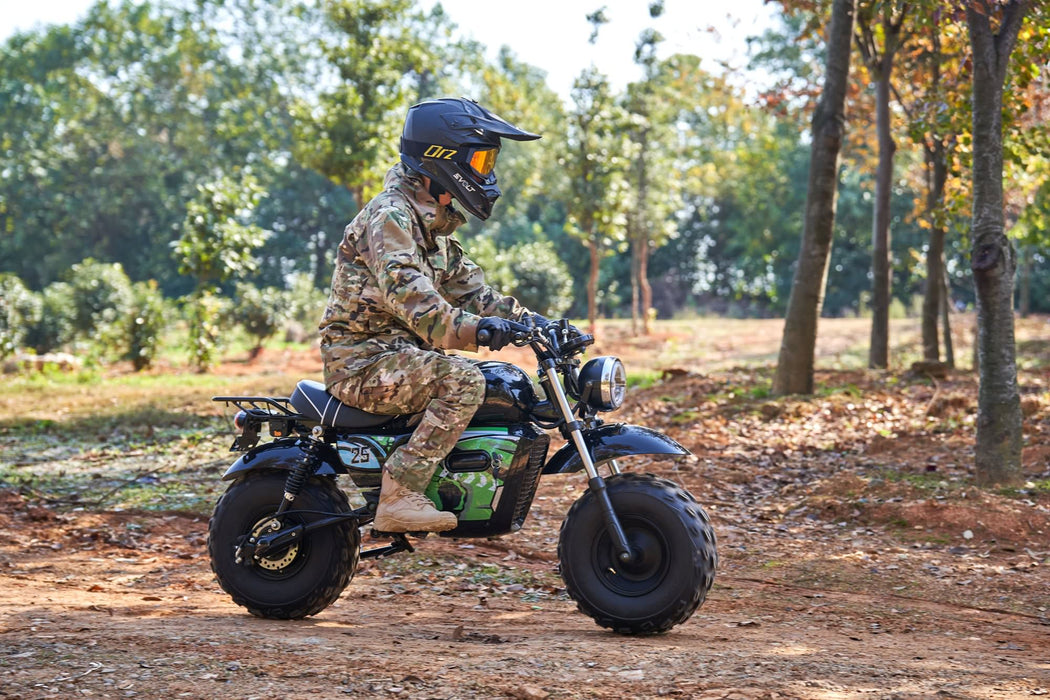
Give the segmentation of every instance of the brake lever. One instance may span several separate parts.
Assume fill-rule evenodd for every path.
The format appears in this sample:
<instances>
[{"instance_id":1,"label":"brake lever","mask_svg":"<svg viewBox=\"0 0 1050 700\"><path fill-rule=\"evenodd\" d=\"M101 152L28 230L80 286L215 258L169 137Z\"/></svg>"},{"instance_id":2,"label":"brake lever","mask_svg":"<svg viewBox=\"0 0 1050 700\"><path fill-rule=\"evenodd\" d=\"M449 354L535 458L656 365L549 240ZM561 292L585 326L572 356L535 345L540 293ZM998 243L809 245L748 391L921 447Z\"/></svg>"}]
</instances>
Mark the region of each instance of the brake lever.
<instances>
[{"instance_id":1,"label":"brake lever","mask_svg":"<svg viewBox=\"0 0 1050 700\"><path fill-rule=\"evenodd\" d=\"M519 347L523 347L533 342L535 336L538 332L538 328L533 324L520 323L511 321L510 323L514 329L511 338L512 344Z\"/></svg>"}]
</instances>

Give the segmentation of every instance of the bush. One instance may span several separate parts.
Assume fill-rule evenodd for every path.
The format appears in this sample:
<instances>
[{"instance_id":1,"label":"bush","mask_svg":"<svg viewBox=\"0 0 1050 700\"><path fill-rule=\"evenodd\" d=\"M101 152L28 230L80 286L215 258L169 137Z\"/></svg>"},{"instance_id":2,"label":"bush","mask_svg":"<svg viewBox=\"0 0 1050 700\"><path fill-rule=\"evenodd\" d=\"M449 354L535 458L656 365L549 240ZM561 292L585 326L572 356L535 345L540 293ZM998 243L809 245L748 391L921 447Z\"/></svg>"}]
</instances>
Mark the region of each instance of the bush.
<instances>
[{"instance_id":1,"label":"bush","mask_svg":"<svg viewBox=\"0 0 1050 700\"><path fill-rule=\"evenodd\" d=\"M59 349L73 339L75 314L74 291L70 284L63 282L54 282L39 294L38 312L33 319L26 318L25 344L33 349L39 354L49 353Z\"/></svg>"},{"instance_id":2,"label":"bush","mask_svg":"<svg viewBox=\"0 0 1050 700\"><path fill-rule=\"evenodd\" d=\"M34 316L34 306L38 307L35 313L39 313L39 301L17 276L3 273L0 277L0 358L6 357L16 352L23 342L26 330L26 314Z\"/></svg>"},{"instance_id":3,"label":"bush","mask_svg":"<svg viewBox=\"0 0 1050 700\"><path fill-rule=\"evenodd\" d=\"M260 289L248 283L240 282L236 285L235 297L236 301L229 313L230 319L243 327L246 332L255 339L255 345L251 353L253 358L261 352L264 342L277 332L286 316L287 295L284 291L271 287Z\"/></svg>"},{"instance_id":4,"label":"bush","mask_svg":"<svg viewBox=\"0 0 1050 700\"><path fill-rule=\"evenodd\" d=\"M226 316L230 301L216 295L213 290L203 289L195 292L184 300L184 314L190 328L190 356L191 362L198 372L204 372L213 365L220 348L223 332L222 321Z\"/></svg>"},{"instance_id":5,"label":"bush","mask_svg":"<svg viewBox=\"0 0 1050 700\"><path fill-rule=\"evenodd\" d=\"M328 296L328 291L315 288L311 275L303 273L294 273L288 280L289 288L286 292L287 306L287 319L301 325L304 329L311 329L314 336L327 304Z\"/></svg>"},{"instance_id":6,"label":"bush","mask_svg":"<svg viewBox=\"0 0 1050 700\"><path fill-rule=\"evenodd\" d=\"M125 322L125 335L127 346L126 358L131 360L136 371L140 371L149 367L156 356L160 343L160 339L166 327L166 304L154 281L135 283L132 288L132 300L130 312Z\"/></svg>"},{"instance_id":7,"label":"bush","mask_svg":"<svg viewBox=\"0 0 1050 700\"><path fill-rule=\"evenodd\" d=\"M511 294L532 311L553 318L559 317L567 311L572 302L572 281L567 267L559 257L553 244L546 240L517 244L501 252L490 239L481 238L471 242L470 256L484 269L486 282L504 294Z\"/></svg>"},{"instance_id":8,"label":"bush","mask_svg":"<svg viewBox=\"0 0 1050 700\"><path fill-rule=\"evenodd\" d=\"M75 331L82 336L95 339L104 351L120 346L119 322L126 318L129 313L132 302L131 282L119 263L101 263L89 258L73 266L69 278L72 289L75 313L73 318Z\"/></svg>"}]
</instances>

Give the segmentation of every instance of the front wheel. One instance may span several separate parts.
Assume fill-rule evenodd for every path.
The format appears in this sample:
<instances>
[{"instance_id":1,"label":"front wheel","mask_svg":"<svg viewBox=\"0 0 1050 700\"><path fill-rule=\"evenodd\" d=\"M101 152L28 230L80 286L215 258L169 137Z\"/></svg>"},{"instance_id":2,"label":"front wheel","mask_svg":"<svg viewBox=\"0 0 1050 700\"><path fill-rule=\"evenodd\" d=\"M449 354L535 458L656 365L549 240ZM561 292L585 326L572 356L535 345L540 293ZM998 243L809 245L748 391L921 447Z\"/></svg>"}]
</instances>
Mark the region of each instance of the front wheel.
<instances>
[{"instance_id":1,"label":"front wheel","mask_svg":"<svg viewBox=\"0 0 1050 700\"><path fill-rule=\"evenodd\" d=\"M318 613L336 601L355 573L360 552L360 535L352 520L340 522L312 532L299 541L247 563L244 556L238 561L238 547L249 538L287 527L307 524L328 514L344 513L350 510L346 497L329 478L314 478L307 482L287 512L275 524L273 516L283 496L286 475L281 472L250 473L232 484L218 502L209 524L208 548L212 567L220 585L236 603L258 617L274 619L297 619Z\"/></svg>"},{"instance_id":2,"label":"front wheel","mask_svg":"<svg viewBox=\"0 0 1050 700\"><path fill-rule=\"evenodd\" d=\"M703 602L713 582L717 559L715 535L707 515L688 492L669 481L647 474L622 473L607 478L606 487L615 512L624 530L633 554L631 562L623 563L605 528L597 498L589 491L573 504L562 524L558 548L561 572L568 593L577 603L579 610L591 617L600 625L622 634L655 634L664 632L688 619Z\"/></svg>"}]
</instances>

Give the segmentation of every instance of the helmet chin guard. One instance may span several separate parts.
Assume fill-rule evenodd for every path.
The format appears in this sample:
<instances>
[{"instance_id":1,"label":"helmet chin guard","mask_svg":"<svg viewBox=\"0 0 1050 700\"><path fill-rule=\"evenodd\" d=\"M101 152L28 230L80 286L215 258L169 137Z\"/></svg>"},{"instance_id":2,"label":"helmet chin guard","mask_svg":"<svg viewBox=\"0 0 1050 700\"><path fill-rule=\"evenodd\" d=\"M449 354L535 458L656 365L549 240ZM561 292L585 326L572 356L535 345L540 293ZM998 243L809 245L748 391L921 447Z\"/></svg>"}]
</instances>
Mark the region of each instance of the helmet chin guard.
<instances>
[{"instance_id":1,"label":"helmet chin guard","mask_svg":"<svg viewBox=\"0 0 1050 700\"><path fill-rule=\"evenodd\" d=\"M494 169L502 138L523 141L539 139L539 135L524 131L482 107L475 101L462 98L444 98L418 103L409 109L400 144L401 161L409 168L429 178L449 193L470 213L481 220L486 220L491 214L493 205L501 194Z\"/></svg>"}]
</instances>

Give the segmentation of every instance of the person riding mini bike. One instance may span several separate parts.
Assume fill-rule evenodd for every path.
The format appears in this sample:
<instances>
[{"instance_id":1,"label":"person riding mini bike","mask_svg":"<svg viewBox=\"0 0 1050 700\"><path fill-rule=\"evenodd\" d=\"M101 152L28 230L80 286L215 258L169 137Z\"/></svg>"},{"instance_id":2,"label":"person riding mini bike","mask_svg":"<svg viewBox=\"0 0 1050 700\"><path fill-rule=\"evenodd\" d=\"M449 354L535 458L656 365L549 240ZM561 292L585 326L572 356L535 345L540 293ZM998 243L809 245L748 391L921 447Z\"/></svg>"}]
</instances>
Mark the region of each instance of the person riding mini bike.
<instances>
[{"instance_id":1,"label":"person riding mini bike","mask_svg":"<svg viewBox=\"0 0 1050 700\"><path fill-rule=\"evenodd\" d=\"M487 220L500 193L494 169L502 138L524 141L541 138L511 124L469 99L445 98L418 103L408 110L400 145L400 160L387 173L383 189L348 224L338 251L329 300L320 325L325 387L342 402L375 414L423 414L409 441L394 451L385 464L374 528L382 532L446 531L457 527L456 514L439 511L423 492L485 398L486 382L480 369L468 359L444 354L444 350L475 350L483 344L497 351L509 343L512 331L506 319L524 320L531 313L512 297L502 295L484 283L483 271L467 257L452 232L467 220L452 204L452 198L476 218ZM479 330L488 341L478 342Z\"/></svg>"}]
</instances>

